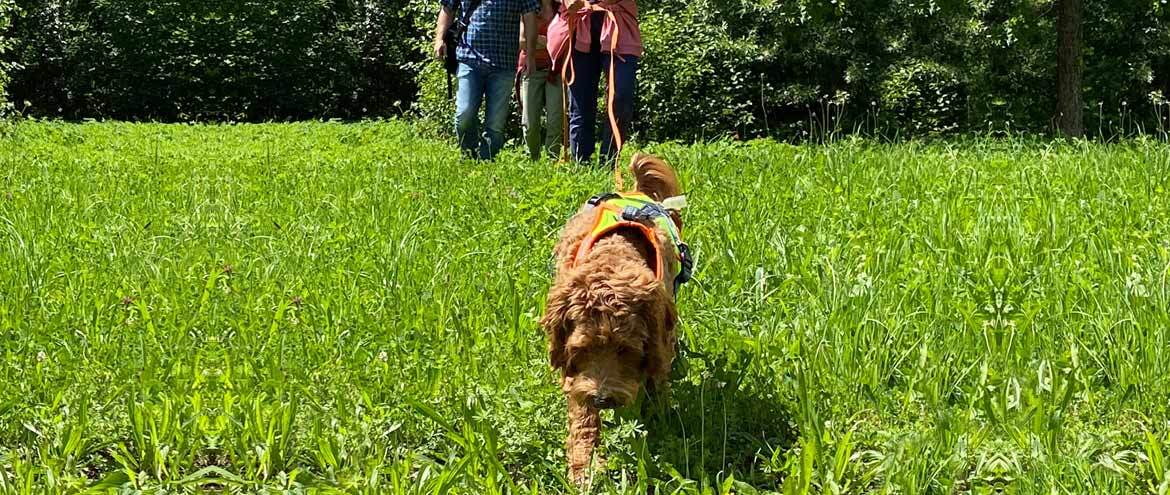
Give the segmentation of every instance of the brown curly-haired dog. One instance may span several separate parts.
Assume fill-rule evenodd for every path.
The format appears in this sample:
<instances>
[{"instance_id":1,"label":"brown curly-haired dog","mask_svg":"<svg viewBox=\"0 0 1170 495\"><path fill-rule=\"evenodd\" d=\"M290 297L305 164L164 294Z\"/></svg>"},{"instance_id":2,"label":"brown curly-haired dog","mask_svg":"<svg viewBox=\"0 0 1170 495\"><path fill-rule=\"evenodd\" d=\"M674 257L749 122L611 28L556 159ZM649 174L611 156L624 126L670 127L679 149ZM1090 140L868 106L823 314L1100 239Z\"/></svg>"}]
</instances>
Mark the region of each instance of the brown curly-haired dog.
<instances>
[{"instance_id":1,"label":"brown curly-haired dog","mask_svg":"<svg viewBox=\"0 0 1170 495\"><path fill-rule=\"evenodd\" d=\"M557 271L541 324L547 334L551 365L562 372L561 384L568 401L569 432L566 444L570 479L577 484L587 483L594 449L599 442L600 410L619 407L634 402L642 385L656 386L667 378L675 353L677 316L674 299L675 279L680 268L677 264L661 263L661 259L680 259L677 246L662 226L644 222L649 229L622 227L595 238L596 207L587 204L568 222L554 251ZM675 171L660 158L639 154L632 159L631 168L637 181L636 190L657 202L680 195L680 186ZM681 232L681 220L677 210L669 210L669 218ZM580 245L591 240L592 246L583 251ZM647 238L651 231L658 238L656 243Z\"/></svg>"}]
</instances>

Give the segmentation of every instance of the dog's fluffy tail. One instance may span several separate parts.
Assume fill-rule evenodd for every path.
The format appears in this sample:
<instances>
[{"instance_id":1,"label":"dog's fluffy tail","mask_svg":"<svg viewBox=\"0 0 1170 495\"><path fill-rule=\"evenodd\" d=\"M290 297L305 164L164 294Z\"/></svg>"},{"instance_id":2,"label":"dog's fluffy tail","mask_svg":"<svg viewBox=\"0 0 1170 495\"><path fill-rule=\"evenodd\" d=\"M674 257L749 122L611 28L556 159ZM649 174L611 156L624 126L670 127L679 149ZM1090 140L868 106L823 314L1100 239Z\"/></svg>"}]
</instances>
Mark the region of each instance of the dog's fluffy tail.
<instances>
[{"instance_id":1,"label":"dog's fluffy tail","mask_svg":"<svg viewBox=\"0 0 1170 495\"><path fill-rule=\"evenodd\" d=\"M630 165L632 173L636 179L636 190L659 202L671 197L679 196L682 192L677 175L673 168L662 159L648 154L638 153L633 157Z\"/></svg>"}]
</instances>

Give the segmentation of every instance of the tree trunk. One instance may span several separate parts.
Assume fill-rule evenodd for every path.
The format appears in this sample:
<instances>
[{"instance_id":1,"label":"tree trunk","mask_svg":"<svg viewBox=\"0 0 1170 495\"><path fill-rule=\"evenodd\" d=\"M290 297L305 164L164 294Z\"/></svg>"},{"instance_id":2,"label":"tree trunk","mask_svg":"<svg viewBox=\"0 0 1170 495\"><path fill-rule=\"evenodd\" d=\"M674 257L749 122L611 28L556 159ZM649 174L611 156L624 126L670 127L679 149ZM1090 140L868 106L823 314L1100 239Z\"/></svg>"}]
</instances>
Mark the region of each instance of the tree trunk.
<instances>
[{"instance_id":1,"label":"tree trunk","mask_svg":"<svg viewBox=\"0 0 1170 495\"><path fill-rule=\"evenodd\" d=\"M1070 137L1079 137L1084 136L1082 92L1083 58L1082 22L1083 0L1056 0L1058 9L1057 30L1057 95L1056 124L1059 132Z\"/></svg>"}]
</instances>

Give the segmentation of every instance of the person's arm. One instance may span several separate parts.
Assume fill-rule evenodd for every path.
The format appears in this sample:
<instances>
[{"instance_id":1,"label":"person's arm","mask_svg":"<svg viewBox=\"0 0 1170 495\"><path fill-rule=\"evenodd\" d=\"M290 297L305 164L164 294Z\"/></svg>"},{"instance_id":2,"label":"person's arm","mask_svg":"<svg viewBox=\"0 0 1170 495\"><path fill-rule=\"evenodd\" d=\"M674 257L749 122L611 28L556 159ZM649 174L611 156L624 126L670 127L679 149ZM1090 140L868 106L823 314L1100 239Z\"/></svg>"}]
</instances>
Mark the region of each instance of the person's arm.
<instances>
[{"instance_id":1,"label":"person's arm","mask_svg":"<svg viewBox=\"0 0 1170 495\"><path fill-rule=\"evenodd\" d=\"M522 15L522 30L525 36L526 58L526 68L525 73L530 75L536 70L536 66L535 55L536 57L538 30L536 24L536 16L535 12L530 12Z\"/></svg>"},{"instance_id":2,"label":"person's arm","mask_svg":"<svg viewBox=\"0 0 1170 495\"><path fill-rule=\"evenodd\" d=\"M526 35L527 29L522 20L519 41L521 47L527 49L527 39ZM538 35L536 41L536 46L538 50L543 50L547 48L547 37L543 35Z\"/></svg>"},{"instance_id":3,"label":"person's arm","mask_svg":"<svg viewBox=\"0 0 1170 495\"><path fill-rule=\"evenodd\" d=\"M555 17L556 13L552 8L550 0L541 0L540 5L540 17L538 17L538 22L543 23L548 22ZM539 35L539 27L538 25L537 49L542 50L547 50L547 37L543 35Z\"/></svg>"},{"instance_id":4,"label":"person's arm","mask_svg":"<svg viewBox=\"0 0 1170 495\"><path fill-rule=\"evenodd\" d=\"M445 34L453 22L455 16L453 11L448 7L444 5L440 10L436 24L433 47L435 59L441 61L445 58L447 49L445 39Z\"/></svg>"}]
</instances>

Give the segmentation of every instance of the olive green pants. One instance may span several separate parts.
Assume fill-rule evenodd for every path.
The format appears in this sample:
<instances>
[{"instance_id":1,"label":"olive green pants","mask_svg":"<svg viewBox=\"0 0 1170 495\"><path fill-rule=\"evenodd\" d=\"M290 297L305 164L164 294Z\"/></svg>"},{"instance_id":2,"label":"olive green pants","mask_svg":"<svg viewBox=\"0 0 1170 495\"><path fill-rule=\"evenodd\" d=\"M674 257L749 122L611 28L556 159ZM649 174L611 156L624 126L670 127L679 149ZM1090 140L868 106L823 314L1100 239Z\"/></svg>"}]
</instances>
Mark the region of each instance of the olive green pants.
<instances>
[{"instance_id":1,"label":"olive green pants","mask_svg":"<svg viewBox=\"0 0 1170 495\"><path fill-rule=\"evenodd\" d=\"M542 148L547 157L556 158L559 154L562 146L564 101L563 89L559 75L555 75L550 79L548 71L535 71L531 76L522 76L521 93L523 111L522 120L524 131L524 137L531 159L540 159Z\"/></svg>"}]
</instances>

